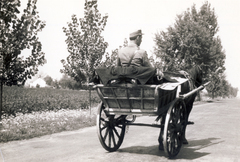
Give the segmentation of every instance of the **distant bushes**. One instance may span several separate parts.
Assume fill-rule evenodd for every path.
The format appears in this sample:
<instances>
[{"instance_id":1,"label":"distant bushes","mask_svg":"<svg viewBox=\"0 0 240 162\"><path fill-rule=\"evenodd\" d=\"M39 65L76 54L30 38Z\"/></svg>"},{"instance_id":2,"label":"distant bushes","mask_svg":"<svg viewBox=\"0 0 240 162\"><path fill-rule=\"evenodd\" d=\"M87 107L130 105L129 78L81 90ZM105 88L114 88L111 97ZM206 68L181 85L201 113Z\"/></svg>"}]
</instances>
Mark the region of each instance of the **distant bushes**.
<instances>
[{"instance_id":1,"label":"distant bushes","mask_svg":"<svg viewBox=\"0 0 240 162\"><path fill-rule=\"evenodd\" d=\"M47 85L58 89L69 89L73 90L88 89L88 88L79 82L76 81L72 78L66 75L63 75L61 79L59 81L57 80L53 80L50 76L46 76L44 79Z\"/></svg>"}]
</instances>

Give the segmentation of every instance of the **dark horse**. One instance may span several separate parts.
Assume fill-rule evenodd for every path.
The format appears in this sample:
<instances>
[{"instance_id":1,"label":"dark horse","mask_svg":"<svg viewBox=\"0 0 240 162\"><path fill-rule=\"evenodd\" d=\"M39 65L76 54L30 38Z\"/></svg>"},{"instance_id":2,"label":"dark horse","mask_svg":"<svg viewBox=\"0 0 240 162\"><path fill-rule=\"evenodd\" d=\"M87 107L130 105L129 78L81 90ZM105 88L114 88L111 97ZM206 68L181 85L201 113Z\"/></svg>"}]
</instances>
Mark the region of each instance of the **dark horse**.
<instances>
[{"instance_id":1,"label":"dark horse","mask_svg":"<svg viewBox=\"0 0 240 162\"><path fill-rule=\"evenodd\" d=\"M186 72L184 71L180 71L176 73L167 72L163 74L168 76L165 77L174 76L178 76L183 77L188 79L188 82L187 82L181 86L181 93L179 94L185 94L198 87L202 85L202 69L197 65L196 65L190 69ZM194 94L184 99L185 105L186 105L187 119L187 123L191 123L188 120L189 116L193 106L193 103L197 95L197 93L194 93ZM161 129L158 141L159 141L159 148L160 150L163 149L162 141L163 141L162 137L164 128L161 128ZM188 142L185 135L186 127L185 127L184 131L183 140L183 144L188 144ZM164 121L166 120L161 120Z\"/></svg>"}]
</instances>

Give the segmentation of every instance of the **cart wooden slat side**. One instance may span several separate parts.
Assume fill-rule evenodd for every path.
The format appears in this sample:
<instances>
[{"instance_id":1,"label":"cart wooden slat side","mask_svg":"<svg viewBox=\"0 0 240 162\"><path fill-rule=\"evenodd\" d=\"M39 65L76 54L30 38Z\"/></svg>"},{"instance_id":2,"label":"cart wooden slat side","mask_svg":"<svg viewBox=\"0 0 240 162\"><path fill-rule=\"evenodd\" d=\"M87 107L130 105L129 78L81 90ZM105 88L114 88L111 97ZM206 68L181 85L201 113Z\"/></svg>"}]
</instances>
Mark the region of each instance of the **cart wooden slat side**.
<instances>
[{"instance_id":1,"label":"cart wooden slat side","mask_svg":"<svg viewBox=\"0 0 240 162\"><path fill-rule=\"evenodd\" d=\"M173 90L162 90L160 85L140 85L124 84L105 86L100 84L95 86L98 94L105 106L106 112L110 115L120 114L123 115L135 115L139 114L144 115L159 115L168 109L170 103L176 98L177 92L177 87Z\"/></svg>"}]
</instances>

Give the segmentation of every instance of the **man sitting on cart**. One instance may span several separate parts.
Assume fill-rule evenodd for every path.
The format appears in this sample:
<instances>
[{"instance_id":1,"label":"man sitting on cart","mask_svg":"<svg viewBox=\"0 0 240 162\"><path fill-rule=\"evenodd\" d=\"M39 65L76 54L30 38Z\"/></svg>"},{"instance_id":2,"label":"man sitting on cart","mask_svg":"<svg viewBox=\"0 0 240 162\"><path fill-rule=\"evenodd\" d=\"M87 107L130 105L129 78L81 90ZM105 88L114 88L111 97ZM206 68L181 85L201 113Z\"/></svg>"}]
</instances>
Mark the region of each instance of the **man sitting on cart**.
<instances>
[{"instance_id":1,"label":"man sitting on cart","mask_svg":"<svg viewBox=\"0 0 240 162\"><path fill-rule=\"evenodd\" d=\"M111 84L116 84L124 82L144 85L145 84L159 84L163 74L152 66L148 58L147 52L139 47L142 41L142 35L143 35L141 30L138 30L132 33L131 33L129 37L130 41L129 45L119 50L118 55L117 62L117 66L113 66L106 68L100 68L96 69L96 73L98 77L102 84L106 85L110 83ZM95 77L93 77L94 81Z\"/></svg>"},{"instance_id":2,"label":"man sitting on cart","mask_svg":"<svg viewBox=\"0 0 240 162\"><path fill-rule=\"evenodd\" d=\"M118 55L117 62L117 66L125 67L129 67L131 66L139 68L144 67L148 67L153 68L148 58L147 52L144 50L139 48L142 41L142 36L143 34L141 30L137 30L137 31L130 33L129 37L130 41L128 46L123 48L119 50ZM162 77L163 73L157 69L156 70L156 75ZM146 73L142 75L149 75ZM134 78L132 81L135 82ZM150 78L153 79L153 77ZM146 76L147 77L149 76Z\"/></svg>"}]
</instances>

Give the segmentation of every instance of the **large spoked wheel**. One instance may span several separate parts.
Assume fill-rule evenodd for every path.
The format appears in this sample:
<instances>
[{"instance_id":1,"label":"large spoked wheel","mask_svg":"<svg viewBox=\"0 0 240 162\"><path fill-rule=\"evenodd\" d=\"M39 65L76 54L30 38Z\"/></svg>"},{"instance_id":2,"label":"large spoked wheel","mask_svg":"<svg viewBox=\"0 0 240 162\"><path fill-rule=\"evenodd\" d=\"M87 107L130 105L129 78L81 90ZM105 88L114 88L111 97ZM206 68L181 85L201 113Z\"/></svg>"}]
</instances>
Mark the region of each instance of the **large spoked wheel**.
<instances>
[{"instance_id":1,"label":"large spoked wheel","mask_svg":"<svg viewBox=\"0 0 240 162\"><path fill-rule=\"evenodd\" d=\"M174 100L167 113L165 121L164 130L163 140L164 150L168 157L171 158L175 157L179 152L181 148L183 140L184 131L186 126L186 115L187 115L186 111L186 107L184 101L181 99L177 99L175 100Z\"/></svg>"},{"instance_id":2,"label":"large spoked wheel","mask_svg":"<svg viewBox=\"0 0 240 162\"><path fill-rule=\"evenodd\" d=\"M121 116L111 115L107 115L105 112L105 107L103 103L100 103L98 107L97 122L97 129L98 137L103 148L110 152L116 151L121 145L123 141L124 138L126 125L124 124L126 116L122 115Z\"/></svg>"}]
</instances>

